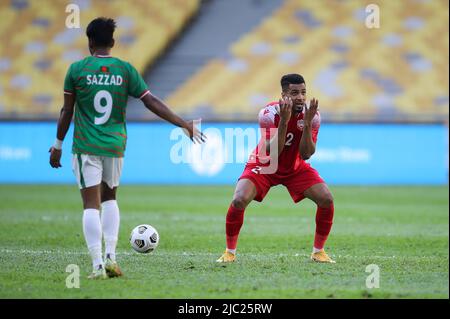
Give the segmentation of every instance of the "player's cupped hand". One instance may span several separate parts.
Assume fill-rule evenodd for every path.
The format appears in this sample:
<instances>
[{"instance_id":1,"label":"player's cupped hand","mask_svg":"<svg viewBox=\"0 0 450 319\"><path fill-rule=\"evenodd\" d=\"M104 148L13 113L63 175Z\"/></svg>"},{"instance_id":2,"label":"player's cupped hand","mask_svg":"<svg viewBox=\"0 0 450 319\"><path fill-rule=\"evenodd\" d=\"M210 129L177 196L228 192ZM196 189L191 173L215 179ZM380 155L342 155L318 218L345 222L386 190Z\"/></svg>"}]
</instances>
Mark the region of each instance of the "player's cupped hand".
<instances>
[{"instance_id":1,"label":"player's cupped hand","mask_svg":"<svg viewBox=\"0 0 450 319\"><path fill-rule=\"evenodd\" d=\"M51 167L56 168L62 167L60 161L62 153L62 150L59 150L53 147L52 146L49 150L50 154L50 163Z\"/></svg>"},{"instance_id":2,"label":"player's cupped hand","mask_svg":"<svg viewBox=\"0 0 450 319\"><path fill-rule=\"evenodd\" d=\"M286 96L284 96L280 99L279 100L279 112L281 120L285 121L283 122L288 122L291 116L293 102L291 98Z\"/></svg>"},{"instance_id":3,"label":"player's cupped hand","mask_svg":"<svg viewBox=\"0 0 450 319\"><path fill-rule=\"evenodd\" d=\"M305 108L304 121L308 123L312 123L312 121L317 112L319 103L318 99L313 98L310 102L309 108L305 106Z\"/></svg>"}]
</instances>

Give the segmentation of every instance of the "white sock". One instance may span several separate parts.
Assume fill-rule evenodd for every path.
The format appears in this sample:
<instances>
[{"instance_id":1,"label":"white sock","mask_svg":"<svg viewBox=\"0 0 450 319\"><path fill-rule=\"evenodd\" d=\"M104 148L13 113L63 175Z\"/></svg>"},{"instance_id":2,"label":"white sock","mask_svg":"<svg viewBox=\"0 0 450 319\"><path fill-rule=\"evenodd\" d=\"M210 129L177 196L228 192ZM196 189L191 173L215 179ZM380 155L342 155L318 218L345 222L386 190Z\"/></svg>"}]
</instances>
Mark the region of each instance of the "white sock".
<instances>
[{"instance_id":1,"label":"white sock","mask_svg":"<svg viewBox=\"0 0 450 319\"><path fill-rule=\"evenodd\" d=\"M102 224L103 234L105 242L105 256L109 256L112 261L115 261L116 248L118 237L119 228L120 222L120 214L118 205L116 200L110 200L102 203L102 214L101 218Z\"/></svg>"},{"instance_id":2,"label":"white sock","mask_svg":"<svg viewBox=\"0 0 450 319\"><path fill-rule=\"evenodd\" d=\"M316 253L321 251L322 250L324 249L318 249L314 247L313 248L313 253Z\"/></svg>"},{"instance_id":3,"label":"white sock","mask_svg":"<svg viewBox=\"0 0 450 319\"><path fill-rule=\"evenodd\" d=\"M100 214L99 210L95 209L85 209L83 216L83 229L84 235L86 242L88 248L92 259L94 269L98 269L98 265L103 265L102 254L102 231L101 227Z\"/></svg>"},{"instance_id":4,"label":"white sock","mask_svg":"<svg viewBox=\"0 0 450 319\"><path fill-rule=\"evenodd\" d=\"M236 249L230 249L226 248L226 251L231 253L235 255L236 253Z\"/></svg>"}]
</instances>

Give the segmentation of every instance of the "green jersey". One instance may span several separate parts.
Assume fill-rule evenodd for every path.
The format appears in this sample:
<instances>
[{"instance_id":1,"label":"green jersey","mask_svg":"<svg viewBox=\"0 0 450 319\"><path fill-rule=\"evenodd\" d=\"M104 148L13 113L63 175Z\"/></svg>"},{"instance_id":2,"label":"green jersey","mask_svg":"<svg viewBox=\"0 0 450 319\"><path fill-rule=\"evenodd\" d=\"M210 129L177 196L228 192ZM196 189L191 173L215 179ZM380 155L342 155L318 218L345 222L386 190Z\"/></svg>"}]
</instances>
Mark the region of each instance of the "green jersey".
<instances>
[{"instance_id":1,"label":"green jersey","mask_svg":"<svg viewBox=\"0 0 450 319\"><path fill-rule=\"evenodd\" d=\"M72 153L77 154L87 154L112 157L123 157L126 146L127 135L125 119L128 94L136 98L141 98L149 93L146 83L134 67L129 63L114 57L106 56L89 56L84 59L74 63L69 67L64 84L64 94L75 94L76 103L74 121L74 131Z\"/></svg>"}]
</instances>

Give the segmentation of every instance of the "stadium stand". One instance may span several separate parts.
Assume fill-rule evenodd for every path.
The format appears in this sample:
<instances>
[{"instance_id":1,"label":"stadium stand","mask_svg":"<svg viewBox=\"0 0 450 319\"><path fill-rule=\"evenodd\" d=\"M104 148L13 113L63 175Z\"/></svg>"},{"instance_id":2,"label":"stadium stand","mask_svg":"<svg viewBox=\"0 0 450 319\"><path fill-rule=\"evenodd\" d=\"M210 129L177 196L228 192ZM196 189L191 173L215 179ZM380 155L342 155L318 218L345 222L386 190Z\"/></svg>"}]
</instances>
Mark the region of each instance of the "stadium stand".
<instances>
[{"instance_id":1,"label":"stadium stand","mask_svg":"<svg viewBox=\"0 0 450 319\"><path fill-rule=\"evenodd\" d=\"M200 4L200 0L164 0L136 0L132 2L119 0L76 0L69 2L79 5L81 28L68 29L65 24L66 18L69 14L65 12L68 2L60 0L13 0L0 2L0 85L0 118L56 118L62 103L62 85L68 66L73 62L89 54L84 30L89 21L99 16L114 17L119 25L115 34L116 44L113 54L132 62L137 69L142 72L154 61L196 13Z\"/></svg>"},{"instance_id":2,"label":"stadium stand","mask_svg":"<svg viewBox=\"0 0 450 319\"><path fill-rule=\"evenodd\" d=\"M368 15L366 11L367 1L350 0L346 1L303 1L287 0L258 26L243 36L231 46L226 54L213 58L166 98L166 102L182 114L208 114L210 118L225 120L254 120L258 111L265 103L277 99L280 93L279 80L284 73L302 73L306 78L309 96L319 97L323 118L331 121L388 121L441 122L447 120L449 107L449 67L448 62L449 46L448 37L442 37L449 29L448 0L438 0L380 1L380 28L367 28L365 22Z\"/></svg>"}]
</instances>

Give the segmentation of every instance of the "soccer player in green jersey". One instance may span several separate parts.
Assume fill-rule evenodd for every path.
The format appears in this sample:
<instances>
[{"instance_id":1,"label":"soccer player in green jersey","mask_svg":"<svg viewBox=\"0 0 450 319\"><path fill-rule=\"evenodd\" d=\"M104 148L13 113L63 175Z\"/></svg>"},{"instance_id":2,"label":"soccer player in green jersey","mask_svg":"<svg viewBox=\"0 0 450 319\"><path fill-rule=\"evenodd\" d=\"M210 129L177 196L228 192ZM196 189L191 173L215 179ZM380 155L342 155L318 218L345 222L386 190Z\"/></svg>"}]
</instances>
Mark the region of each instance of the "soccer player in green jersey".
<instances>
[{"instance_id":1,"label":"soccer player in green jersey","mask_svg":"<svg viewBox=\"0 0 450 319\"><path fill-rule=\"evenodd\" d=\"M186 122L175 114L159 99L150 93L146 84L136 69L129 63L110 55L114 42L113 35L116 25L114 20L106 18L96 18L87 25L86 34L88 38L90 56L72 64L67 73L64 84L64 102L58 122L56 141L50 149L50 165L55 168L61 167L62 142L69 128L74 114L73 158L72 167L80 189L83 202L84 212L82 220L84 237L93 262L93 271L89 278L95 279L121 276L122 273L116 261L115 253L118 236L120 217L116 194L120 179L127 136L125 118L128 95L141 99L145 107L163 119L183 129L194 142L203 143L205 137L195 126L193 122ZM105 242L105 259L102 258L102 234Z\"/></svg>"}]
</instances>

